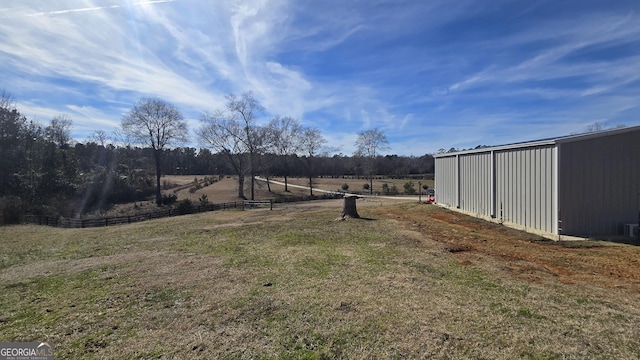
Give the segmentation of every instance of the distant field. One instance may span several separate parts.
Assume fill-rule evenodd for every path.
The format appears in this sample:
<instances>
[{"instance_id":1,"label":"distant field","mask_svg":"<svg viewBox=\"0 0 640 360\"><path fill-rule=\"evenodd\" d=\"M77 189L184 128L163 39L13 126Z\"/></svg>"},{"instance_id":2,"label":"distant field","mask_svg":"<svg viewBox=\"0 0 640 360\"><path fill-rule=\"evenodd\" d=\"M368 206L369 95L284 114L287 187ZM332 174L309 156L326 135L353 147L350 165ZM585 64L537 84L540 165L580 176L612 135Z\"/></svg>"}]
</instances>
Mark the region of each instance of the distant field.
<instances>
[{"instance_id":1,"label":"distant field","mask_svg":"<svg viewBox=\"0 0 640 360\"><path fill-rule=\"evenodd\" d=\"M196 203L205 194L210 203L222 203L238 201L238 186L237 177L225 176L222 180L210 185L191 192L189 184L194 184L195 177L200 181L208 175L171 175L163 176L161 181L179 185L176 189L163 190L163 194L175 194L179 200L188 199ZM310 195L309 190L291 187L286 193L283 186L273 184L270 193L265 182L256 180L255 199L272 199L282 197L298 197ZM346 182L349 186L349 192L368 193L362 186L369 181L365 179L348 179L318 178L314 181L314 187L323 190L340 191ZM127 204L118 204L105 215L109 216L116 216L158 210L154 200L150 199L149 201L131 203ZM373 186L374 193L382 194L382 185L386 183L391 188L394 184L402 196L404 191L404 184L409 181L413 181L416 192L418 188L418 181L402 179L376 179ZM302 178L290 178L288 183L303 186L308 186L308 179ZM250 199L250 182L248 177L245 181L245 196ZM433 180L422 180L423 184L433 187ZM272 178L272 180L283 182L284 178ZM315 195L323 195L316 191Z\"/></svg>"},{"instance_id":2,"label":"distant field","mask_svg":"<svg viewBox=\"0 0 640 360\"><path fill-rule=\"evenodd\" d=\"M237 199L237 178L233 177L226 177L221 181L200 189L193 193L190 193L188 188L178 192L180 198L188 198L195 199L205 193L211 199L219 199L223 201L232 201ZM313 182L315 188L326 190L338 191L342 190L343 183L349 185L348 191L353 192L369 193L362 186L370 182L366 179L356 179L328 178L324 178L315 178ZM256 181L256 198L273 198L277 196L304 196L309 195L309 190L294 188L290 188L288 193L284 193L284 187L280 185L272 185L269 193L265 181ZM388 187L396 186L401 195L404 194L404 184L410 181L414 184L414 189L418 189L418 180L396 179L375 179L373 182L374 193L382 194L383 184L387 184ZM173 183L182 185L193 183L194 178L202 179L206 176L166 176L162 179ZM297 178L293 177L288 179L289 184L308 186L308 179L304 178ZM249 177L245 181L245 196L250 197ZM422 184L433 188L434 183L433 180L422 180ZM272 180L284 182L284 178L271 178Z\"/></svg>"},{"instance_id":3,"label":"distant field","mask_svg":"<svg viewBox=\"0 0 640 360\"><path fill-rule=\"evenodd\" d=\"M640 247L592 241L553 242L429 205L358 199L358 209L363 219L336 220L341 208L341 200L281 205L272 210L213 212L104 228L65 229L26 226L0 227L0 341L55 341L56 359L110 358L327 359L393 359L416 358L453 359L636 359L640 357L638 330L640 322Z\"/></svg>"}]
</instances>

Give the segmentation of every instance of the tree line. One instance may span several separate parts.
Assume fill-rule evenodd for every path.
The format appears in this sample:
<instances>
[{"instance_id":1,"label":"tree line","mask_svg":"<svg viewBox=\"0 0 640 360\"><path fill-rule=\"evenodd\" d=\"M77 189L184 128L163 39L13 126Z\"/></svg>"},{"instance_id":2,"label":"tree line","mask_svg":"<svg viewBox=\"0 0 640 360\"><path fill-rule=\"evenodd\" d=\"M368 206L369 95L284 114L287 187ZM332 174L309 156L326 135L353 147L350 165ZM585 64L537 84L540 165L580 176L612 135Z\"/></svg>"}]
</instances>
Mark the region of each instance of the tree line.
<instances>
[{"instance_id":1,"label":"tree line","mask_svg":"<svg viewBox=\"0 0 640 360\"><path fill-rule=\"evenodd\" d=\"M202 114L201 127L195 130L202 148L180 146L188 140L188 129L181 113L176 107L159 98L141 98L123 118L117 136L111 139L100 129L83 143L71 139L72 120L66 115L55 116L46 125L28 119L20 113L11 94L3 90L0 94L0 213L4 223L18 222L22 214L74 217L91 211L108 209L112 204L147 200L154 197L159 206L164 202L160 191L169 185L162 182L162 175L234 175L238 180L238 197L245 198L245 178L249 179L250 199L254 198L254 182L257 175L269 177L306 177L311 185L316 176L372 178L376 176L405 177L414 174L433 173L434 162L432 156L411 157L379 154L389 148L383 133L376 128L359 134L356 152L348 156L326 147L327 141L318 128L302 126L295 118L275 116L267 125L259 126L257 120L263 109L250 92L239 95L227 95L225 108Z\"/></svg>"}]
</instances>

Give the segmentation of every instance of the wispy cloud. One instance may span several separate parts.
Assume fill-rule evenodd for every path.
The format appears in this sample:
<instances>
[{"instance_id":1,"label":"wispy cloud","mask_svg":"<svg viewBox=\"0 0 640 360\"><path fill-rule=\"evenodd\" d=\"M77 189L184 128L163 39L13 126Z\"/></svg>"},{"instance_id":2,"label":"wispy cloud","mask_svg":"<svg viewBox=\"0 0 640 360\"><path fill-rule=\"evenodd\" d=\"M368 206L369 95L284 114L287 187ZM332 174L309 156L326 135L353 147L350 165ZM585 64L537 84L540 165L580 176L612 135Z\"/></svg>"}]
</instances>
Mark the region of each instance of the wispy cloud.
<instances>
[{"instance_id":1,"label":"wispy cloud","mask_svg":"<svg viewBox=\"0 0 640 360\"><path fill-rule=\"evenodd\" d=\"M111 9L115 9L123 7L123 5L109 5L105 6L99 6L80 8L50 11L36 13L26 14L26 16L33 16L58 15L72 13L76 13L94 11ZM153 0L149 1L144 1L132 2L131 5L134 6L147 5L159 3L163 3L172 2L178 0Z\"/></svg>"},{"instance_id":2,"label":"wispy cloud","mask_svg":"<svg viewBox=\"0 0 640 360\"><path fill-rule=\"evenodd\" d=\"M517 2L499 0L480 6L476 1L380 1L365 3L330 0L326 2L273 1L113 0L27 0L0 4L0 61L5 89L14 92L26 114L44 121L57 113L70 113L80 134L94 127L117 125L122 114L141 96L156 95L178 105L194 128L201 112L223 107L225 93L252 91L267 110L262 121L275 114L298 117L304 124L320 127L327 138L344 153L351 153L357 132L378 126L389 135L394 152L419 154L453 146L464 147L578 131L594 120L635 124L628 120L638 113L637 94L640 89L640 57L637 53L640 30L639 5L536 1L525 6Z\"/></svg>"}]
</instances>

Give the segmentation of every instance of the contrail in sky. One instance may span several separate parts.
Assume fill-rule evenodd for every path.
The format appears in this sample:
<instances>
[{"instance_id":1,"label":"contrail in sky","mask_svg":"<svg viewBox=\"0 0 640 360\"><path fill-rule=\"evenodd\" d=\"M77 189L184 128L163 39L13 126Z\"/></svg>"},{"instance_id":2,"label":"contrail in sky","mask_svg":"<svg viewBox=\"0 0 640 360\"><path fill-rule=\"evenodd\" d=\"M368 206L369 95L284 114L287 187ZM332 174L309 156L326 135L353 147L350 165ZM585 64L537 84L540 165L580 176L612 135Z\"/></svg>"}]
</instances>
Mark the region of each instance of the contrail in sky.
<instances>
[{"instance_id":1,"label":"contrail in sky","mask_svg":"<svg viewBox=\"0 0 640 360\"><path fill-rule=\"evenodd\" d=\"M72 9L53 11L30 14L26 16L36 16L53 15L57 15L69 13L94 11L98 10L111 9L123 7L123 5L110 5L106 6L102 6L85 8ZM143 5L159 3L165 3L177 1L178 0L150 0L148 1L140 1L132 3L131 5Z\"/></svg>"}]
</instances>

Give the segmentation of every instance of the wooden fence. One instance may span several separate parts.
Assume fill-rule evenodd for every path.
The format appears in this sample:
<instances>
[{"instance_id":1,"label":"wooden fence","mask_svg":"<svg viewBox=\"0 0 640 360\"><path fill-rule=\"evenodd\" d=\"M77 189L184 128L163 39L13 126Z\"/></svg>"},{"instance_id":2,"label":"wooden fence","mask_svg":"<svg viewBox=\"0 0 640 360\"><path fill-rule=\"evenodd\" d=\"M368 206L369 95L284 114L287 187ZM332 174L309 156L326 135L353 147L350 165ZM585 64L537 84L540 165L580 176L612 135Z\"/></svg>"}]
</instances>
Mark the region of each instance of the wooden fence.
<instances>
[{"instance_id":1,"label":"wooden fence","mask_svg":"<svg viewBox=\"0 0 640 360\"><path fill-rule=\"evenodd\" d=\"M342 194L327 194L323 196L305 197L289 197L277 198L272 200L252 201L244 201L194 206L189 209L169 208L147 213L133 215L112 217L83 219L81 218L67 218L46 216L30 215L24 216L24 223L43 225L56 227L71 228L79 228L100 227L131 223L153 219L199 213L220 210L229 210L233 209L242 210L256 208L256 205L269 205L272 210L274 203L284 203L317 200L341 198Z\"/></svg>"}]
</instances>

